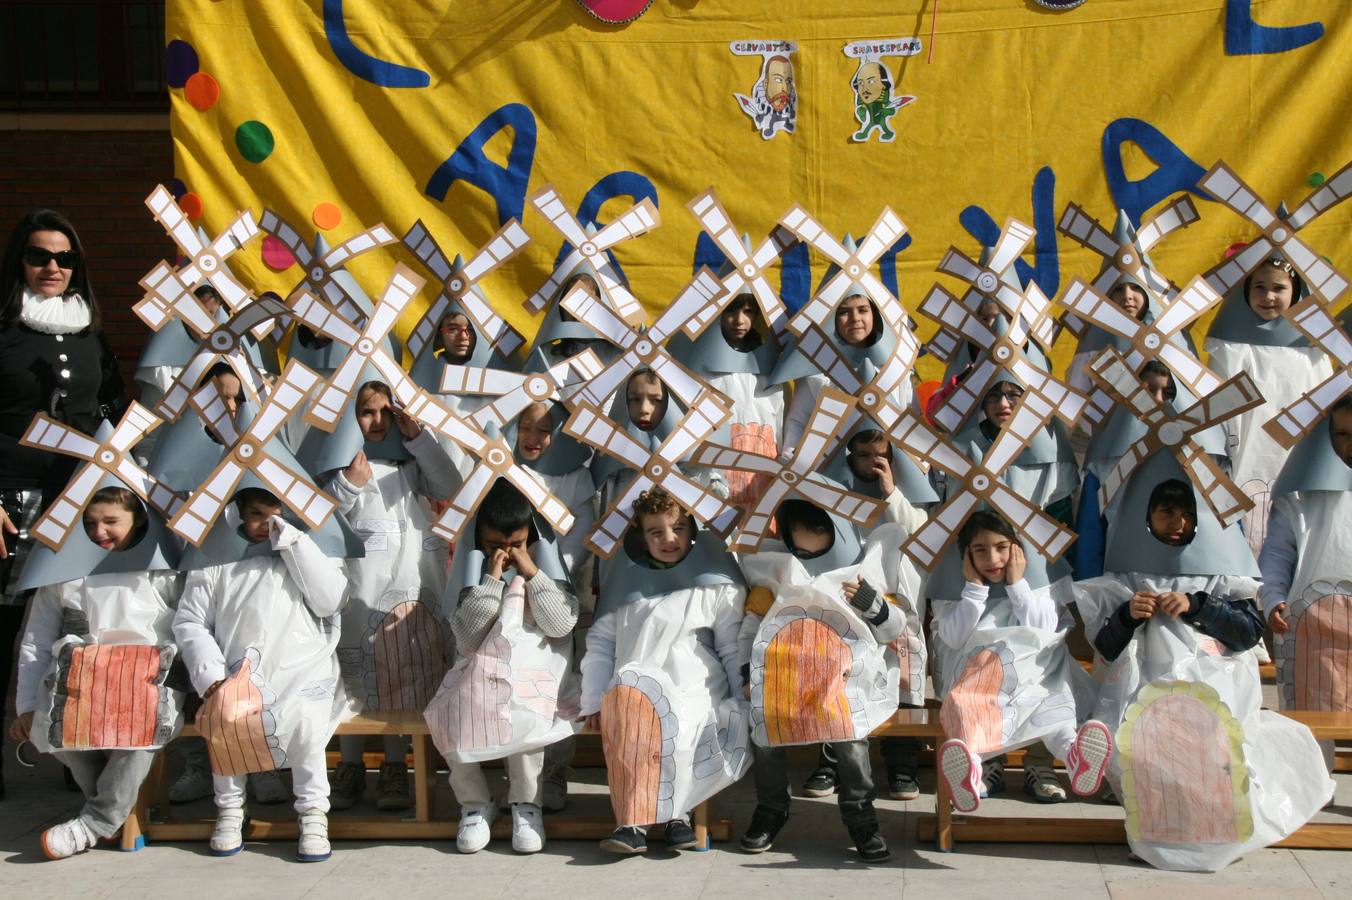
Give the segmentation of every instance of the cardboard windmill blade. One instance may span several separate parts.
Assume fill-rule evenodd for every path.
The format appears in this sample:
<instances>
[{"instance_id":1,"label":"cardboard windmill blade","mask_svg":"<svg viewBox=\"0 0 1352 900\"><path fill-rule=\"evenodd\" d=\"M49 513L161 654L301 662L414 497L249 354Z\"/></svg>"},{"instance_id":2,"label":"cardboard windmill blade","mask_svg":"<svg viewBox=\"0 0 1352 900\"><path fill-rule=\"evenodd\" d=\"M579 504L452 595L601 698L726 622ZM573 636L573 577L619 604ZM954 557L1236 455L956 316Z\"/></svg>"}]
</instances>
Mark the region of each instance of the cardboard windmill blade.
<instances>
[{"instance_id":1,"label":"cardboard windmill blade","mask_svg":"<svg viewBox=\"0 0 1352 900\"><path fill-rule=\"evenodd\" d=\"M92 438L42 413L36 414L20 440L23 446L86 460L30 529L35 538L55 550L60 550L69 536L81 523L84 508L96 490L106 486L124 486L164 517L172 516L183 503L177 496L133 460L129 452L133 446L162 423L161 419L133 400L116 427L100 428L98 435Z\"/></svg>"},{"instance_id":2,"label":"cardboard windmill blade","mask_svg":"<svg viewBox=\"0 0 1352 900\"><path fill-rule=\"evenodd\" d=\"M602 559L609 559L623 543L625 533L632 521L632 504L643 491L655 486L663 487L688 511L720 535L726 535L737 515L738 510L680 471L677 463L688 458L730 415L730 410L711 392L698 397L676 427L651 453L592 404L579 400L564 427L565 433L632 468L637 474L599 519L597 527L587 539L587 546Z\"/></svg>"},{"instance_id":3,"label":"cardboard windmill blade","mask_svg":"<svg viewBox=\"0 0 1352 900\"><path fill-rule=\"evenodd\" d=\"M737 230L711 187L687 203L687 207L729 262L728 271L722 278L725 299L729 300L749 290L755 297L766 323L775 335L782 335L787 330L789 314L778 293L769 283L765 270L797 240L782 226L776 227L760 245L753 249L749 237ZM716 310L708 311L699 319L689 321L683 331L692 341L717 317L723 306L719 306Z\"/></svg>"},{"instance_id":4,"label":"cardboard windmill blade","mask_svg":"<svg viewBox=\"0 0 1352 900\"><path fill-rule=\"evenodd\" d=\"M147 294L133 306L133 312L154 331L158 331L174 316L182 318L204 333L211 329L211 319L192 293L204 281L210 283L230 311L237 311L252 300L250 293L235 277L228 267L227 259L260 233L251 212L243 211L213 240L192 225L164 185L158 185L145 201L152 214L175 243L186 261L176 267L162 260L139 282Z\"/></svg>"},{"instance_id":5,"label":"cardboard windmill blade","mask_svg":"<svg viewBox=\"0 0 1352 900\"><path fill-rule=\"evenodd\" d=\"M590 234L570 211L555 188L549 184L527 199L540 211L563 236L572 250L541 287L526 300L526 308L535 313L540 312L572 273L584 262L589 265L603 298L620 317L635 326L646 318L642 305L615 272L606 255L607 251L623 241L641 236L660 224L660 216L656 205L650 199L644 199L595 232Z\"/></svg>"},{"instance_id":6,"label":"cardboard windmill blade","mask_svg":"<svg viewBox=\"0 0 1352 900\"><path fill-rule=\"evenodd\" d=\"M186 407L190 396L210 369L218 362L225 362L233 369L249 397L257 401L265 387L261 372L252 363L250 350L251 340L250 333L261 325L286 319L291 313L283 304L265 295L234 313L204 336L197 349L168 388L154 411L165 419L176 420Z\"/></svg>"},{"instance_id":7,"label":"cardboard windmill blade","mask_svg":"<svg viewBox=\"0 0 1352 900\"><path fill-rule=\"evenodd\" d=\"M980 462L975 462L954 448L948 439L933 439L936 446L920 455L961 483L902 547L922 569L931 570L953 541L968 516L982 504L987 504L1006 518L1026 541L1049 560L1058 560L1075 539L1074 533L1004 483L1003 476L1045 428L1055 413L1052 403L1030 386Z\"/></svg>"},{"instance_id":8,"label":"cardboard windmill blade","mask_svg":"<svg viewBox=\"0 0 1352 900\"><path fill-rule=\"evenodd\" d=\"M501 369L466 366L448 366L443 371L438 391L443 394L470 394L495 397L492 401L464 417L481 430L491 425L503 430L531 404L546 402L564 402L565 389L575 388L597 377L604 370L599 358L590 348L551 366L541 350L533 358L541 363L541 370L522 373Z\"/></svg>"},{"instance_id":9,"label":"cardboard windmill blade","mask_svg":"<svg viewBox=\"0 0 1352 900\"><path fill-rule=\"evenodd\" d=\"M333 431L360 384L360 377L369 365L379 372L391 390L397 405L409 408L419 390L390 351L387 339L399 316L423 286L424 280L403 264L396 264L395 269L371 315L360 330L351 324L334 308L308 292L298 297L292 305L293 316L318 333L350 349L326 381L304 418L307 423L327 431Z\"/></svg>"},{"instance_id":10,"label":"cardboard windmill blade","mask_svg":"<svg viewBox=\"0 0 1352 900\"><path fill-rule=\"evenodd\" d=\"M561 301L563 308L621 351L619 356L604 366L600 373L582 385L569 399L602 408L633 373L640 368L651 368L671 392L685 404L692 405L701 394L711 390L708 383L677 361L663 343L702 313L722 291L722 285L710 269L703 267L650 327L634 326L579 285L574 285Z\"/></svg>"},{"instance_id":11,"label":"cardboard windmill blade","mask_svg":"<svg viewBox=\"0 0 1352 900\"><path fill-rule=\"evenodd\" d=\"M1268 259L1279 254L1296 268L1308 288L1331 305L1336 305L1348 288L1348 279L1299 239L1298 232L1352 194L1352 164L1348 164L1305 199L1289 216L1282 216L1283 210L1274 211L1221 160L1198 181L1197 185L1254 225L1261 233L1237 254L1219 264L1203 275L1218 294L1226 294Z\"/></svg>"},{"instance_id":12,"label":"cardboard windmill blade","mask_svg":"<svg viewBox=\"0 0 1352 900\"><path fill-rule=\"evenodd\" d=\"M1196 208L1189 196L1183 195L1167 205L1158 213L1135 228L1124 210L1120 210L1112 232L1108 232L1098 221L1073 202L1068 204L1057 226L1058 231L1102 257L1101 269L1091 285L1101 294L1108 294L1115 285L1125 280L1144 289L1148 297L1165 298L1170 290L1170 282L1159 274L1149 256L1149 251L1162 239L1180 228L1185 228L1200 219Z\"/></svg>"},{"instance_id":13,"label":"cardboard windmill blade","mask_svg":"<svg viewBox=\"0 0 1352 900\"><path fill-rule=\"evenodd\" d=\"M1030 297L1000 282L1001 304L1009 315L1008 321L998 317L989 327L956 297L936 283L920 306L921 313L960 334L967 341L982 349L974 363L974 369L934 414L934 419L951 433L957 433L979 407L990 387L1009 376L1023 385L1034 388L1053 403L1057 417L1070 426L1079 420L1089 401L1087 397L1062 383L1031 358L1025 349L1029 339L1030 325L1049 318L1049 306L1040 291ZM987 275L999 280L990 269L982 269L974 275L974 283L985 284ZM972 263L955 250L949 250L949 256Z\"/></svg>"},{"instance_id":14,"label":"cardboard windmill blade","mask_svg":"<svg viewBox=\"0 0 1352 900\"><path fill-rule=\"evenodd\" d=\"M1312 344L1325 352L1333 366L1333 374L1292 402L1263 426L1265 432L1283 448L1290 450L1317 426L1340 397L1352 391L1352 339L1317 298L1311 297L1289 309L1285 315L1290 321Z\"/></svg>"},{"instance_id":15,"label":"cardboard windmill blade","mask_svg":"<svg viewBox=\"0 0 1352 900\"><path fill-rule=\"evenodd\" d=\"M242 405L234 423L237 438L227 446L224 457L170 520L171 529L195 546L200 546L225 506L232 499L241 480L250 475L285 504L312 530L318 530L335 509L334 501L316 487L293 456L274 438L289 418L297 413L310 388L319 380L316 374L293 359L255 415L252 404ZM205 418L208 414L204 408L198 412Z\"/></svg>"},{"instance_id":16,"label":"cardboard windmill blade","mask_svg":"<svg viewBox=\"0 0 1352 900\"><path fill-rule=\"evenodd\" d=\"M690 457L693 464L748 472L770 476L772 480L755 505L748 512L732 538L730 546L734 552L755 553L770 536L776 508L791 494L845 518L861 527L870 527L885 508L881 501L848 491L817 473L840 438L842 430L855 408L855 398L841 391L826 387L819 395L805 431L789 463L782 464L776 460L707 441Z\"/></svg>"},{"instance_id":17,"label":"cardboard windmill blade","mask_svg":"<svg viewBox=\"0 0 1352 900\"><path fill-rule=\"evenodd\" d=\"M441 284L440 292L414 326L406 344L414 360L410 371L414 381L425 390L435 390L443 366L437 365L440 348L439 327L447 317L458 313L466 316L474 332L469 356L456 362L463 365L505 367L506 363L525 343L524 337L495 312L479 285L483 278L517 254L531 239L514 218L505 224L467 262L458 254L450 261L422 221L417 220L403 238L403 242L423 263Z\"/></svg>"},{"instance_id":18,"label":"cardboard windmill blade","mask_svg":"<svg viewBox=\"0 0 1352 900\"><path fill-rule=\"evenodd\" d=\"M1139 463L1160 449L1167 449L1190 474L1190 480L1196 485L1220 522L1228 526L1253 507L1253 501L1238 488L1210 454L1194 439L1197 434L1262 403L1262 397L1247 374L1241 373L1225 382L1187 409L1172 415L1152 397L1141 383L1138 375L1114 349L1106 348L1090 367L1091 376L1118 402L1128 407L1148 425L1147 432L1130 447L1103 481L1101 500L1105 509Z\"/></svg>"}]
</instances>

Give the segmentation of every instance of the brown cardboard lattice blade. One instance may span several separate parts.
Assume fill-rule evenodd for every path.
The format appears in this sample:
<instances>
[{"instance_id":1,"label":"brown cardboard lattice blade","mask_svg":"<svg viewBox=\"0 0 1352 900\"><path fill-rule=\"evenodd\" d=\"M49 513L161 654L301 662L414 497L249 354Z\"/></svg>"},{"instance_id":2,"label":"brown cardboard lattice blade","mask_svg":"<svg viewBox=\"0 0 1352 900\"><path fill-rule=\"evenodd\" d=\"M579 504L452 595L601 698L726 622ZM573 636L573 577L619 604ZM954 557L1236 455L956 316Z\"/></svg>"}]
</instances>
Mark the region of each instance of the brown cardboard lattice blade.
<instances>
[{"instance_id":1,"label":"brown cardboard lattice blade","mask_svg":"<svg viewBox=\"0 0 1352 900\"><path fill-rule=\"evenodd\" d=\"M690 457L702 442L731 416L729 407L710 391L691 405L678 425L651 454L593 405L585 402L578 402L564 425L564 433L624 462L636 471L636 475L622 493L601 516L596 527L587 539L587 546L601 558L610 558L622 544L624 535L632 520L632 504L642 491L658 485L673 495L682 506L717 533L726 534L736 518L737 509L680 472L676 463Z\"/></svg>"},{"instance_id":2,"label":"brown cardboard lattice blade","mask_svg":"<svg viewBox=\"0 0 1352 900\"><path fill-rule=\"evenodd\" d=\"M230 501L241 478L249 470L312 530L320 527L337 506L332 498L320 491L303 471L297 471L274 460L266 451L266 445L298 410L310 390L319 380L319 376L293 359L288 364L255 417L228 449L220 462L169 521L172 530L194 546L201 546L225 506Z\"/></svg>"},{"instance_id":3,"label":"brown cardboard lattice blade","mask_svg":"<svg viewBox=\"0 0 1352 900\"><path fill-rule=\"evenodd\" d=\"M144 201L154 217L189 261L177 268L161 262L140 282L148 293L132 309L152 331L158 331L169 319L179 297L184 294L190 295L204 281L209 281L230 311L237 311L252 300L249 292L234 276L226 264L227 258L259 234L259 228L250 212L242 211L213 242L204 242L168 190L161 184ZM192 322L199 331L208 331L211 327Z\"/></svg>"},{"instance_id":4,"label":"brown cardboard lattice blade","mask_svg":"<svg viewBox=\"0 0 1352 900\"><path fill-rule=\"evenodd\" d=\"M511 449L502 438L487 441L478 463L453 497L432 530L441 537L453 542L457 540L465 525L473 515L498 478L505 478L517 488L557 533L562 534L570 530L576 518L564 503L544 487L543 483L516 463Z\"/></svg>"},{"instance_id":5,"label":"brown cardboard lattice blade","mask_svg":"<svg viewBox=\"0 0 1352 900\"><path fill-rule=\"evenodd\" d=\"M468 452L480 456L487 451L489 440L480 429L473 427L459 416L449 410L424 391L414 388L415 392L409 402L403 406L405 412L420 423L451 440Z\"/></svg>"},{"instance_id":6,"label":"brown cardboard lattice blade","mask_svg":"<svg viewBox=\"0 0 1352 900\"><path fill-rule=\"evenodd\" d=\"M443 371L439 391L444 394L466 394L497 397L493 401L472 412L467 419L481 429L493 425L501 429L517 418L527 407L535 403L550 401L563 401L562 389L587 382L598 376L603 368L599 358L592 349L588 348L538 373L520 373L491 368L463 366L448 366Z\"/></svg>"},{"instance_id":7,"label":"brown cardboard lattice blade","mask_svg":"<svg viewBox=\"0 0 1352 900\"><path fill-rule=\"evenodd\" d=\"M886 506L881 501L847 490L822 478L816 473L839 441L843 429L855 410L856 400L847 393L828 387L819 394L802 436L788 464L781 464L773 459L706 441L691 459L694 464L768 475L773 479L755 505L746 514L732 539L731 549L737 552L756 552L769 536L776 508L792 492L811 503L838 514L863 527L871 526Z\"/></svg>"},{"instance_id":8,"label":"brown cardboard lattice blade","mask_svg":"<svg viewBox=\"0 0 1352 900\"><path fill-rule=\"evenodd\" d=\"M407 407L418 390L397 360L390 357L386 339L400 315L426 282L403 263L397 265L373 312L359 333L336 312L312 295L307 295L293 307L294 314L312 328L351 349L334 371L305 415L306 422L327 431L333 431L354 395L368 364L381 373L399 405Z\"/></svg>"},{"instance_id":9,"label":"brown cardboard lattice blade","mask_svg":"<svg viewBox=\"0 0 1352 900\"><path fill-rule=\"evenodd\" d=\"M1085 247L1099 254L1104 260L1103 270L1093 281L1093 288L1101 293L1109 293L1114 283L1124 276L1131 276L1146 288L1148 295L1156 301L1162 300L1168 289L1168 281L1148 267L1146 255L1159 241L1177 229L1189 226L1199 219L1196 207L1187 195L1181 195L1136 229L1134 239L1120 242L1095 219L1073 202L1068 204L1057 226L1058 231Z\"/></svg>"},{"instance_id":10,"label":"brown cardboard lattice blade","mask_svg":"<svg viewBox=\"0 0 1352 900\"><path fill-rule=\"evenodd\" d=\"M1287 218L1287 223L1293 228L1299 230L1303 228L1316 218L1352 195L1352 162L1349 162L1303 200Z\"/></svg>"},{"instance_id":11,"label":"brown cardboard lattice blade","mask_svg":"<svg viewBox=\"0 0 1352 900\"><path fill-rule=\"evenodd\" d=\"M166 517L175 513L182 501L130 457L130 449L164 421L133 400L107 439L101 442L41 413L36 414L20 440L21 445L48 452L71 456L86 461L31 527L33 536L54 550L59 550L76 526L81 523L85 506L105 476L112 475L150 506Z\"/></svg>"},{"instance_id":12,"label":"brown cardboard lattice blade","mask_svg":"<svg viewBox=\"0 0 1352 900\"><path fill-rule=\"evenodd\" d=\"M1028 388L1016 406L1010 419L1000 432L980 463L971 462L947 441L929 436L934 445L923 453L926 459L960 481L961 485L901 547L922 568L931 569L954 539L962 524L979 503L986 502L1006 518L1028 542L1049 560L1058 559L1075 539L1075 534L1029 501L1010 489L999 479L1056 413L1052 403L1034 388ZM913 430L911 437L913 444L924 438Z\"/></svg>"},{"instance_id":13,"label":"brown cardboard lattice blade","mask_svg":"<svg viewBox=\"0 0 1352 900\"><path fill-rule=\"evenodd\" d=\"M225 322L217 324L199 343L198 348L166 390L155 410L156 414L167 420L176 421L186 407L192 393L212 366L221 361L229 364L252 399L257 399L265 389L262 377L251 363L243 345L251 333L266 325L270 329L272 323L289 317L290 311L285 305L269 297L260 297L229 316Z\"/></svg>"},{"instance_id":14,"label":"brown cardboard lattice blade","mask_svg":"<svg viewBox=\"0 0 1352 900\"><path fill-rule=\"evenodd\" d=\"M1262 404L1262 395L1245 372L1226 381L1186 410L1171 416L1148 393L1127 361L1114 348L1106 348L1089 366L1089 375L1118 401L1129 408L1149 426L1146 434L1131 445L1123 456L1104 478L1100 499L1105 507L1129 479L1136 466L1161 449L1174 454L1221 523L1227 527L1253 507L1253 501L1226 476L1217 463L1194 440L1196 434Z\"/></svg>"},{"instance_id":15,"label":"brown cardboard lattice blade","mask_svg":"<svg viewBox=\"0 0 1352 900\"><path fill-rule=\"evenodd\" d=\"M623 352L594 378L586 382L569 398L602 407L639 367L650 367L677 398L687 405L693 404L703 392L712 390L708 383L676 360L662 344L710 304L722 289L721 283L707 267L702 267L666 310L659 316L650 329L642 330L626 322L604 302L592 296L578 283L561 300L561 307Z\"/></svg>"},{"instance_id":16,"label":"brown cardboard lattice blade","mask_svg":"<svg viewBox=\"0 0 1352 900\"><path fill-rule=\"evenodd\" d=\"M890 208L885 207L869 231L853 250L837 239L800 206L793 206L781 219L781 224L799 240L815 248L839 268L838 273L809 300L790 321L790 329L797 334L809 323L821 326L828 321L852 284L856 282L862 285L898 338L908 330L904 311L891 293L871 271L871 267L906 231L906 226Z\"/></svg>"},{"instance_id":17,"label":"brown cardboard lattice blade","mask_svg":"<svg viewBox=\"0 0 1352 900\"><path fill-rule=\"evenodd\" d=\"M368 251L396 243L398 239L385 225L379 224L360 233L321 254L312 253L295 228L271 210L265 210L258 223L262 230L285 244L302 267L303 276L285 295L289 300L301 291L308 291L334 308L350 323L359 322L366 313L334 276L351 259Z\"/></svg>"},{"instance_id":18,"label":"brown cardboard lattice blade","mask_svg":"<svg viewBox=\"0 0 1352 900\"><path fill-rule=\"evenodd\" d=\"M527 308L534 312L541 311L558 290L570 271L583 261L590 263L598 279L598 287L608 303L627 322L635 325L647 319L641 303L615 275L605 254L607 250L623 241L641 236L660 224L660 213L651 200L645 199L631 207L593 235L589 235L563 201L557 190L551 185L547 185L527 199L561 232L577 256L570 269L567 262L555 271L541 288L526 301Z\"/></svg>"},{"instance_id":19,"label":"brown cardboard lattice blade","mask_svg":"<svg viewBox=\"0 0 1352 900\"><path fill-rule=\"evenodd\" d=\"M158 331L176 317L200 333L206 333L216 326L215 320L202 303L191 290L183 291L179 275L169 263L161 261L138 282L146 293L133 307L133 311L151 330Z\"/></svg>"},{"instance_id":20,"label":"brown cardboard lattice blade","mask_svg":"<svg viewBox=\"0 0 1352 900\"><path fill-rule=\"evenodd\" d=\"M1291 403L1263 426L1270 437L1284 448L1290 450L1319 423L1338 400L1352 390L1352 340L1339 326L1327 306L1312 295L1285 312L1289 321L1316 346L1329 356L1334 370L1332 375Z\"/></svg>"},{"instance_id":21,"label":"brown cardboard lattice blade","mask_svg":"<svg viewBox=\"0 0 1352 900\"><path fill-rule=\"evenodd\" d=\"M1352 189L1352 177L1348 177L1346 167L1338 175L1342 180L1339 187L1321 194L1322 187L1313 193L1322 198L1307 208L1313 197L1299 205L1303 213L1299 226L1275 214L1248 185L1222 161L1218 161L1198 182L1198 186L1257 227L1262 233L1236 255L1212 268L1203 276L1222 296L1276 253L1280 253L1299 271L1307 287L1332 305L1337 303L1347 289L1349 280L1299 239L1297 232L1324 211L1342 201ZM1316 205L1326 203L1321 210Z\"/></svg>"},{"instance_id":22,"label":"brown cardboard lattice blade","mask_svg":"<svg viewBox=\"0 0 1352 900\"><path fill-rule=\"evenodd\" d=\"M524 337L500 316L474 289L483 278L517 254L531 239L517 220L513 219L504 224L468 262L458 267L448 259L420 218L403 237L403 242L427 267L442 285L441 292L420 318L410 334L407 344L410 353L415 360L435 338L439 322L453 302L458 304L470 319L478 333L504 357L509 357L525 344Z\"/></svg>"},{"instance_id":23,"label":"brown cardboard lattice blade","mask_svg":"<svg viewBox=\"0 0 1352 900\"><path fill-rule=\"evenodd\" d=\"M688 202L687 207L731 264L731 270L723 279L723 302L717 308L687 322L683 329L692 342L721 311L728 301L749 289L755 297L767 324L773 333L782 334L788 327L788 313L778 294L766 279L765 270L795 242L795 238L784 228L776 227L754 251L749 251L712 187Z\"/></svg>"},{"instance_id":24,"label":"brown cardboard lattice blade","mask_svg":"<svg viewBox=\"0 0 1352 900\"><path fill-rule=\"evenodd\" d=\"M239 438L239 433L234 418L214 382L209 379L190 396L189 405L223 446L233 445Z\"/></svg>"}]
</instances>

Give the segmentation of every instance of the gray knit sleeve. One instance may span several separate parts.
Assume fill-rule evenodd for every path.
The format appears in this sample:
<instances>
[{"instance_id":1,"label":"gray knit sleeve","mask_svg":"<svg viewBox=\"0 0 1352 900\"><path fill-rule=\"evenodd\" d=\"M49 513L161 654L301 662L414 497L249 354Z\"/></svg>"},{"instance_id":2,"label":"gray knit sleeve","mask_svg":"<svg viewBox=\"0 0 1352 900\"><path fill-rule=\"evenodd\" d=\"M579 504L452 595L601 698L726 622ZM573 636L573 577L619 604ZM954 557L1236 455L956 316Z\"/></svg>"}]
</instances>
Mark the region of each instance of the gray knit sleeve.
<instances>
[{"instance_id":1,"label":"gray knit sleeve","mask_svg":"<svg viewBox=\"0 0 1352 900\"><path fill-rule=\"evenodd\" d=\"M577 623L579 610L578 599L565 585L551 578L542 571L538 571L526 582L526 596L536 623L544 634L551 638L560 638L570 633Z\"/></svg>"},{"instance_id":2,"label":"gray knit sleeve","mask_svg":"<svg viewBox=\"0 0 1352 900\"><path fill-rule=\"evenodd\" d=\"M482 583L463 589L455 612L451 620L451 629L456 639L458 651L463 655L468 655L476 651L501 613L504 582L500 579L486 577Z\"/></svg>"}]
</instances>

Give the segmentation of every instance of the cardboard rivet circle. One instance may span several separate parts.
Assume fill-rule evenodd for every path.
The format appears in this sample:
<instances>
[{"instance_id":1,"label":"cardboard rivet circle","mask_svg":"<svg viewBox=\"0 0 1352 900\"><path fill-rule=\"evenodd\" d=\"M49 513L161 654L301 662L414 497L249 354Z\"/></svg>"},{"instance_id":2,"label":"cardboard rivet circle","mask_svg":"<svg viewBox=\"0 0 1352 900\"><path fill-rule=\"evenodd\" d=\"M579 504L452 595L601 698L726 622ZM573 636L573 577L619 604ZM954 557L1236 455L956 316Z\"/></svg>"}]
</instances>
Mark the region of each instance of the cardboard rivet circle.
<instances>
[{"instance_id":1,"label":"cardboard rivet circle","mask_svg":"<svg viewBox=\"0 0 1352 900\"><path fill-rule=\"evenodd\" d=\"M990 485L990 480L985 474L978 474L972 480L972 485L975 490L980 491L986 490Z\"/></svg>"},{"instance_id":2,"label":"cardboard rivet circle","mask_svg":"<svg viewBox=\"0 0 1352 900\"><path fill-rule=\"evenodd\" d=\"M789 484L795 484L800 480L800 476L795 472L791 470L784 470L781 474L784 481Z\"/></svg>"},{"instance_id":3,"label":"cardboard rivet circle","mask_svg":"<svg viewBox=\"0 0 1352 900\"><path fill-rule=\"evenodd\" d=\"M111 450L105 449L100 452L99 457L101 462L111 465L116 459L116 454Z\"/></svg>"},{"instance_id":4,"label":"cardboard rivet circle","mask_svg":"<svg viewBox=\"0 0 1352 900\"><path fill-rule=\"evenodd\" d=\"M635 351L641 356L646 356L652 352L655 346L648 340L640 340L635 345Z\"/></svg>"},{"instance_id":5,"label":"cardboard rivet circle","mask_svg":"<svg viewBox=\"0 0 1352 900\"><path fill-rule=\"evenodd\" d=\"M448 287L451 292L458 293L464 289L464 281L458 277L454 277L448 283Z\"/></svg>"},{"instance_id":6,"label":"cardboard rivet circle","mask_svg":"<svg viewBox=\"0 0 1352 900\"><path fill-rule=\"evenodd\" d=\"M995 349L994 354L995 358L1001 361L1007 361L1011 355L1011 351L1009 347L1005 346L1000 346Z\"/></svg>"},{"instance_id":7,"label":"cardboard rivet circle","mask_svg":"<svg viewBox=\"0 0 1352 900\"><path fill-rule=\"evenodd\" d=\"M219 352L223 352L229 350L232 345L232 338L226 331L215 331L210 338L210 342L213 348Z\"/></svg>"},{"instance_id":8,"label":"cardboard rivet circle","mask_svg":"<svg viewBox=\"0 0 1352 900\"><path fill-rule=\"evenodd\" d=\"M218 267L219 263L216 257L212 254L203 254L197 261L198 268L205 272L214 272Z\"/></svg>"},{"instance_id":9,"label":"cardboard rivet circle","mask_svg":"<svg viewBox=\"0 0 1352 900\"><path fill-rule=\"evenodd\" d=\"M847 267L847 271L852 278L858 278L862 273L862 266L857 263L850 263Z\"/></svg>"},{"instance_id":10,"label":"cardboard rivet circle","mask_svg":"<svg viewBox=\"0 0 1352 900\"><path fill-rule=\"evenodd\" d=\"M1273 230L1272 235L1273 240L1279 243L1284 242L1289 237L1289 233L1284 227L1279 227Z\"/></svg>"},{"instance_id":11,"label":"cardboard rivet circle","mask_svg":"<svg viewBox=\"0 0 1352 900\"><path fill-rule=\"evenodd\" d=\"M872 391L868 391L860 396L860 403L866 408L870 408L878 404L879 400L879 395Z\"/></svg>"},{"instance_id":12,"label":"cardboard rivet circle","mask_svg":"<svg viewBox=\"0 0 1352 900\"><path fill-rule=\"evenodd\" d=\"M315 266L310 271L310 277L312 281L317 283L324 279L325 271L322 266Z\"/></svg>"},{"instance_id":13,"label":"cardboard rivet circle","mask_svg":"<svg viewBox=\"0 0 1352 900\"><path fill-rule=\"evenodd\" d=\"M241 459L247 460L252 458L255 452L255 449L253 445L249 443L243 443L238 449L238 454Z\"/></svg>"},{"instance_id":14,"label":"cardboard rivet circle","mask_svg":"<svg viewBox=\"0 0 1352 900\"><path fill-rule=\"evenodd\" d=\"M1121 263L1128 266L1133 265L1135 261L1133 254L1129 252L1124 252L1121 256Z\"/></svg>"},{"instance_id":15,"label":"cardboard rivet circle","mask_svg":"<svg viewBox=\"0 0 1352 900\"><path fill-rule=\"evenodd\" d=\"M748 262L743 266L742 271L744 276L749 279L754 278L757 274L756 266L752 263Z\"/></svg>"},{"instance_id":16,"label":"cardboard rivet circle","mask_svg":"<svg viewBox=\"0 0 1352 900\"><path fill-rule=\"evenodd\" d=\"M666 469L664 465L660 462L654 461L649 466L649 473L651 478L658 479L665 475Z\"/></svg>"},{"instance_id":17,"label":"cardboard rivet circle","mask_svg":"<svg viewBox=\"0 0 1352 900\"><path fill-rule=\"evenodd\" d=\"M1148 334L1143 341L1144 346L1148 349L1154 350L1160 348L1162 341L1158 334Z\"/></svg>"},{"instance_id":18,"label":"cardboard rivet circle","mask_svg":"<svg viewBox=\"0 0 1352 900\"><path fill-rule=\"evenodd\" d=\"M1174 422L1167 422L1160 426L1158 433L1160 440L1167 446L1175 446L1182 442L1184 436L1183 431L1181 426Z\"/></svg>"},{"instance_id":19,"label":"cardboard rivet circle","mask_svg":"<svg viewBox=\"0 0 1352 900\"><path fill-rule=\"evenodd\" d=\"M525 386L528 395L536 399L543 399L550 394L548 380L541 376L536 375L527 379Z\"/></svg>"},{"instance_id":20,"label":"cardboard rivet circle","mask_svg":"<svg viewBox=\"0 0 1352 900\"><path fill-rule=\"evenodd\" d=\"M355 348L357 352L363 355L369 355L374 351L375 347L374 342L368 338L362 338L357 343Z\"/></svg>"},{"instance_id":21,"label":"cardboard rivet circle","mask_svg":"<svg viewBox=\"0 0 1352 900\"><path fill-rule=\"evenodd\" d=\"M595 243L589 241L584 243L578 248L581 255L589 257L594 255L598 252Z\"/></svg>"},{"instance_id":22,"label":"cardboard rivet circle","mask_svg":"<svg viewBox=\"0 0 1352 900\"><path fill-rule=\"evenodd\" d=\"M978 275L976 282L976 286L981 292L989 294L995 290L998 284L998 277L991 272L985 271Z\"/></svg>"},{"instance_id":23,"label":"cardboard rivet circle","mask_svg":"<svg viewBox=\"0 0 1352 900\"><path fill-rule=\"evenodd\" d=\"M503 465L507 460L507 456L505 452L499 448L491 448L486 456L487 462L492 466L497 467Z\"/></svg>"}]
</instances>

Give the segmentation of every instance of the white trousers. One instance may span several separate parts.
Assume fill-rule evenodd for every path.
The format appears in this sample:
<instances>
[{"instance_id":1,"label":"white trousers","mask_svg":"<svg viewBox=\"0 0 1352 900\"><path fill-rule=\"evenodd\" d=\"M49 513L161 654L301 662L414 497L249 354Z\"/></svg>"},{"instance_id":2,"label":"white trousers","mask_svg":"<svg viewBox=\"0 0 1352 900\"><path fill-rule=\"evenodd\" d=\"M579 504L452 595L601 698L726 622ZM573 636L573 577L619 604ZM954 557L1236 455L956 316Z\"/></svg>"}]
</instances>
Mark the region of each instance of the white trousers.
<instances>
[{"instance_id":1,"label":"white trousers","mask_svg":"<svg viewBox=\"0 0 1352 900\"><path fill-rule=\"evenodd\" d=\"M541 805L543 790L543 772L545 751L541 750L517 754L505 757L509 780L508 802ZM450 785L460 806L491 803L493 798L487 779L478 763L450 762Z\"/></svg>"},{"instance_id":2,"label":"white trousers","mask_svg":"<svg viewBox=\"0 0 1352 900\"><path fill-rule=\"evenodd\" d=\"M329 798L330 789L324 749L322 745L314 757L301 760L293 760L290 769L295 800L294 807L297 812L313 809L329 812ZM247 774L224 776L213 773L212 777L217 809L232 809L241 808L245 805Z\"/></svg>"}]
</instances>

